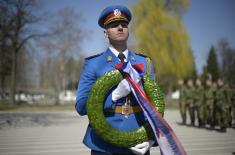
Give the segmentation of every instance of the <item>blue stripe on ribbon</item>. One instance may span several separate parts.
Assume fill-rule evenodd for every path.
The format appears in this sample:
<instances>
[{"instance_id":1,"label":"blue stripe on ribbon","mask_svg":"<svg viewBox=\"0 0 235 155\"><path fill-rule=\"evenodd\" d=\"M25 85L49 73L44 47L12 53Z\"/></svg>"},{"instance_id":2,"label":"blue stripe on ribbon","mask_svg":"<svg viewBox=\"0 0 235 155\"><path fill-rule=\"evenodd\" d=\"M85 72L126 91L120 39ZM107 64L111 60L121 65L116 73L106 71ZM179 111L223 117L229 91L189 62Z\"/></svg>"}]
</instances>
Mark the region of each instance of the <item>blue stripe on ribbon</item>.
<instances>
[{"instance_id":1,"label":"blue stripe on ribbon","mask_svg":"<svg viewBox=\"0 0 235 155\"><path fill-rule=\"evenodd\" d=\"M125 72L127 80L128 80L132 87L132 91L135 95L150 125L151 126L154 133L155 139L158 143L161 151L164 155L186 155L186 153L182 145L176 136L172 129L168 124L162 117L160 113L156 110L152 104L146 96L144 91L143 88L138 85L133 79L137 79L137 78L133 76L140 76L138 71L134 70L133 71L134 67L129 62L124 65L119 69L123 72ZM160 134L160 137L157 136Z\"/></svg>"}]
</instances>

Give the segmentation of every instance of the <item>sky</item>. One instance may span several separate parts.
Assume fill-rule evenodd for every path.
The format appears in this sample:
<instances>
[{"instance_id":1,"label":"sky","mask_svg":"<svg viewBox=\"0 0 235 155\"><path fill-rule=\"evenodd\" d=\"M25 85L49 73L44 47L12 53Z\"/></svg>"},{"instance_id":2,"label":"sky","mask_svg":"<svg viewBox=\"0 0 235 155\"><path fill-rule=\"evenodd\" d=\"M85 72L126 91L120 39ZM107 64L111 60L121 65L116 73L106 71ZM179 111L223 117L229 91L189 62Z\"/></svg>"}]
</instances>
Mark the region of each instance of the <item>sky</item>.
<instances>
[{"instance_id":1,"label":"sky","mask_svg":"<svg viewBox=\"0 0 235 155\"><path fill-rule=\"evenodd\" d=\"M190 45L192 49L196 64L196 68L199 74L202 72L202 68L206 63L207 56L210 49L212 45L217 45L220 39L224 38L228 40L231 46L231 47L235 48L235 0L191 0L190 6L187 11L183 16L182 22L183 22L186 28L190 38ZM87 38L83 41L82 46L82 51L86 53L88 56L99 53L103 51L107 48L108 42L104 38L103 33L103 29L98 26L97 22L100 14L102 10L106 7L110 5L117 4L121 4L126 6L130 8L139 1L137 0L48 0L41 0L43 3L43 10L50 12L54 12L66 6L73 8L80 13L81 13L84 20L82 25L87 31ZM134 40L130 38L129 40Z\"/></svg>"}]
</instances>

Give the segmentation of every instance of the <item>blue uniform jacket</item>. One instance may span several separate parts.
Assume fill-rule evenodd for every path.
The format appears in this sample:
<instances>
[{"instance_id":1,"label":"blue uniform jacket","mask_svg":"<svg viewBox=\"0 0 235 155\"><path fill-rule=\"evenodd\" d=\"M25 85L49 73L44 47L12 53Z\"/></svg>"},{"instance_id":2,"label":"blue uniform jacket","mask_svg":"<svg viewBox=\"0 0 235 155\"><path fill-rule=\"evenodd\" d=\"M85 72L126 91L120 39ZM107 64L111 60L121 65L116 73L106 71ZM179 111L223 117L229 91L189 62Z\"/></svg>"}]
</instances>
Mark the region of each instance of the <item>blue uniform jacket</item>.
<instances>
[{"instance_id":1,"label":"blue uniform jacket","mask_svg":"<svg viewBox=\"0 0 235 155\"><path fill-rule=\"evenodd\" d=\"M86 108L86 104L90 90L97 79L105 73L110 71L114 69L116 64L120 63L119 59L108 49L106 51L100 54L86 59L83 68L80 78L78 86L76 102L75 106L77 111L81 115L86 115L87 113ZM114 114L110 114L108 113L105 115L108 122L114 127L119 130L124 131L128 131L133 130L138 128L146 122L146 119L142 111L139 113L134 113L130 114L128 118L125 118L124 115L116 113ZM98 136L93 130L89 124L86 132L83 142L86 146L93 150L102 152L119 153L132 153L128 148L120 148L107 143ZM128 60L133 64L137 64L141 63L144 64L145 73L147 68L146 57L136 54L129 50L128 53ZM118 105L123 105L126 100L125 98L119 99L116 103L112 102L111 98L112 90L110 90L107 95L106 100L104 104L104 111L107 109L114 109ZM131 105L137 107L138 103L132 93L130 95ZM153 65L151 65L151 76L154 80L154 72Z\"/></svg>"}]
</instances>

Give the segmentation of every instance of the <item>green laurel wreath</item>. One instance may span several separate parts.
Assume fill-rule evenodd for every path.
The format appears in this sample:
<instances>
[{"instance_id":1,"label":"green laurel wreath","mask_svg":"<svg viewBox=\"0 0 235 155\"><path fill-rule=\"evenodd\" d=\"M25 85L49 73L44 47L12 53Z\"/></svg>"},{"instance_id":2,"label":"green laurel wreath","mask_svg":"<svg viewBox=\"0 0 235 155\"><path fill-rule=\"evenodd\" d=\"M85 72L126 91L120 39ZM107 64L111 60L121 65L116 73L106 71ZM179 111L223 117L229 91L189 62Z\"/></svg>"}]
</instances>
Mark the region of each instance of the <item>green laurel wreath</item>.
<instances>
[{"instance_id":1,"label":"green laurel wreath","mask_svg":"<svg viewBox=\"0 0 235 155\"><path fill-rule=\"evenodd\" d=\"M105 95L109 92L110 88L111 88L118 84L123 78L122 74L116 69L105 74L98 79L95 83L92 89L88 98L87 105L87 112L90 124L94 130L96 134L100 136L106 142L114 145L120 147L128 148L134 146L139 143L141 143L153 137L153 133L151 128L148 122L139 128L133 131L120 131L112 127L107 121L104 115L103 108L103 104L105 99ZM143 78L143 83L144 89L148 97L158 112L160 112L163 116L165 105L163 97L161 90L156 81L152 80L151 79L149 74L145 74Z\"/></svg>"}]
</instances>

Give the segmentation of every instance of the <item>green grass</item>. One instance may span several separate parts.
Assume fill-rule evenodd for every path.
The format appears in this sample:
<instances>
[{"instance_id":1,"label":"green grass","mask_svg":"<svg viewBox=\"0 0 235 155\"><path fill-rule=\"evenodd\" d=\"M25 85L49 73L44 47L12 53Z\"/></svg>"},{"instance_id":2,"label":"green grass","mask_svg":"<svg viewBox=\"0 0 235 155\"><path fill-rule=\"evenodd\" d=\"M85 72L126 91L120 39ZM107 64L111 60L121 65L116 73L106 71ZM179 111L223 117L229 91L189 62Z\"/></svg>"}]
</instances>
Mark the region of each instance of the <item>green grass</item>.
<instances>
[{"instance_id":1,"label":"green grass","mask_svg":"<svg viewBox=\"0 0 235 155\"><path fill-rule=\"evenodd\" d=\"M15 105L4 102L0 102L0 111L23 111L27 112L40 111L71 111L75 110L74 104L72 103L63 104L59 105L51 104L41 104L29 105L24 103L18 104ZM165 109L178 109L178 100L165 100Z\"/></svg>"},{"instance_id":2,"label":"green grass","mask_svg":"<svg viewBox=\"0 0 235 155\"><path fill-rule=\"evenodd\" d=\"M34 105L21 104L15 105L4 103L0 103L0 111L23 111L27 112L40 111L68 111L75 110L74 105L75 104L71 104L55 105L47 105L43 104L45 105L40 104Z\"/></svg>"}]
</instances>

